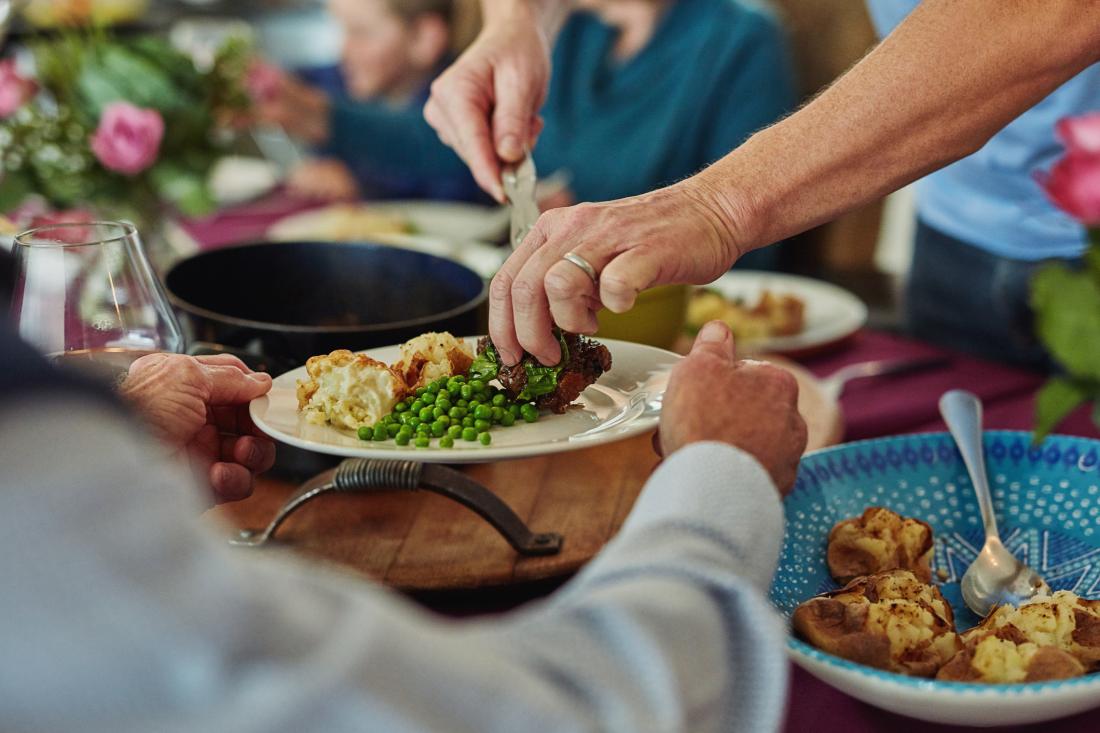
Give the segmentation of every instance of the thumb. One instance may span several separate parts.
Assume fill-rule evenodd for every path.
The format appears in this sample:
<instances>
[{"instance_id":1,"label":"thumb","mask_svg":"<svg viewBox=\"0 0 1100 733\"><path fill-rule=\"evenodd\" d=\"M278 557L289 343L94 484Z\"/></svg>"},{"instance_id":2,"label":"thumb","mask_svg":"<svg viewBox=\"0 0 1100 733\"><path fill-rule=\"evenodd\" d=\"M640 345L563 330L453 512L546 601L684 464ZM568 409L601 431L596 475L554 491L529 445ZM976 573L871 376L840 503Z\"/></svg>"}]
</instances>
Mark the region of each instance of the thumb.
<instances>
[{"instance_id":1,"label":"thumb","mask_svg":"<svg viewBox=\"0 0 1100 733\"><path fill-rule=\"evenodd\" d=\"M736 360L735 346L732 332L725 323L715 320L705 324L699 332L693 345L689 356L700 354L710 354L731 362Z\"/></svg>"},{"instance_id":2,"label":"thumb","mask_svg":"<svg viewBox=\"0 0 1100 733\"><path fill-rule=\"evenodd\" d=\"M210 379L210 388L209 405L233 405L242 404L265 394L270 390L272 383L270 375L260 372L246 374L235 367L222 365L204 367Z\"/></svg>"},{"instance_id":3,"label":"thumb","mask_svg":"<svg viewBox=\"0 0 1100 733\"><path fill-rule=\"evenodd\" d=\"M524 82L517 73L506 68L498 69L494 77L494 98L496 102L492 116L492 128L494 144L497 155L506 162L519 162L525 154L525 147L534 147L534 130L533 121L537 118L539 99L539 90Z\"/></svg>"}]
</instances>

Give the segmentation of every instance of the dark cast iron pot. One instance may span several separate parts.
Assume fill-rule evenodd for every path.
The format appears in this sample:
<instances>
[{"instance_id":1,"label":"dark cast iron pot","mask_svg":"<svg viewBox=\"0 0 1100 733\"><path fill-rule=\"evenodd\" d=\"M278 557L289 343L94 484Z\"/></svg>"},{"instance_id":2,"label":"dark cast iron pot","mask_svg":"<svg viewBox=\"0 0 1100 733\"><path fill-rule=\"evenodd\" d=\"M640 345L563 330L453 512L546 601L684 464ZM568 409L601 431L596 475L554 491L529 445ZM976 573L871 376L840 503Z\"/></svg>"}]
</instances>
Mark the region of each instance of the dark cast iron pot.
<instances>
[{"instance_id":1,"label":"dark cast iron pot","mask_svg":"<svg viewBox=\"0 0 1100 733\"><path fill-rule=\"evenodd\" d=\"M343 243L307 241L246 244L204 252L179 261L166 274L165 283L169 298L181 317L193 353L227 351L242 357L251 366L276 375L304 364L309 357L342 348L357 350L400 343L427 331L449 331L457 336L484 333L487 284L477 273L456 262L428 254L371 243ZM289 446L280 446L280 466L290 467ZM301 472L323 467L322 462L304 461Z\"/></svg>"}]
</instances>

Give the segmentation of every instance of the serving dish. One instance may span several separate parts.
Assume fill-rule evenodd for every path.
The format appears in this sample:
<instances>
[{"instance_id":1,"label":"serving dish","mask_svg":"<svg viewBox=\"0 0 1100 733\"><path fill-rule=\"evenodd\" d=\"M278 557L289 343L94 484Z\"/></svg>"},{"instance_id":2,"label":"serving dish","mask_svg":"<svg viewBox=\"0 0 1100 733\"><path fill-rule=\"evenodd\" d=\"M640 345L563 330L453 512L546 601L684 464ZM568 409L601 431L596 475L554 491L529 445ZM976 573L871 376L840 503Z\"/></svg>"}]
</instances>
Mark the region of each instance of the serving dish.
<instances>
[{"instance_id":1,"label":"serving dish","mask_svg":"<svg viewBox=\"0 0 1100 733\"><path fill-rule=\"evenodd\" d=\"M801 601L837 587L828 574L825 550L829 531L837 521L860 514L867 506L878 505L930 523L934 532L933 576L955 611L957 628L966 629L980 621L963 605L958 583L982 544L984 534L970 481L949 433L936 433L860 441L818 451L804 457L794 490L784 502L787 521L784 545L770 600L787 617ZM1054 590L1072 590L1086 598L1100 598L1100 441L1055 435L1033 448L1030 432L994 431L984 434L986 456L998 521L1006 547L1041 573ZM1058 682L1005 685L987 685L941 681L903 676L860 665L823 652L795 638L788 639L788 652L794 662L837 689L883 709L931 722L973 726L1022 725L1067 716L1100 705L1100 673Z\"/></svg>"},{"instance_id":2,"label":"serving dish","mask_svg":"<svg viewBox=\"0 0 1100 733\"><path fill-rule=\"evenodd\" d=\"M536 422L493 431L491 445L458 441L453 448L400 446L393 442L362 441L350 432L308 422L298 410L296 391L297 380L305 377L305 366L276 377L270 393L251 402L250 412L255 425L276 440L303 449L336 456L371 458L389 458L446 463L466 463L530 457L587 448L623 439L655 428L659 419L661 402L671 369L681 357L674 353L640 344L610 340L600 340L612 352L613 368L582 393L578 404L561 415L545 414ZM364 351L366 355L385 363L394 363L399 357L399 345ZM476 342L477 336L466 339Z\"/></svg>"}]
</instances>

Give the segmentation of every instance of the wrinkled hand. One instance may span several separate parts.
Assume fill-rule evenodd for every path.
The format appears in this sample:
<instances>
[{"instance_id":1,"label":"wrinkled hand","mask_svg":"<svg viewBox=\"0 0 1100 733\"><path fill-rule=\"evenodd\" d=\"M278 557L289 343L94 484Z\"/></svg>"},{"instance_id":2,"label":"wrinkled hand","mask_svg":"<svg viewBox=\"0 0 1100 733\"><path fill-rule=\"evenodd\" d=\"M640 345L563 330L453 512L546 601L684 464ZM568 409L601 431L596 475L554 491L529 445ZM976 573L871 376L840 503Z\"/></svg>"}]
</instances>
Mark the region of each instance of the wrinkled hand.
<instances>
[{"instance_id":1,"label":"wrinkled hand","mask_svg":"<svg viewBox=\"0 0 1100 733\"><path fill-rule=\"evenodd\" d=\"M725 216L699 182L689 179L678 184L643 195L599 204L586 204L545 212L522 244L509 258L491 282L489 332L505 364L513 365L525 350L547 365L560 361L560 347L550 331L554 323L569 332L592 333L597 329L596 312L603 306L618 314L630 309L640 291L660 284L711 282L725 272L739 256ZM598 288L583 270L562 258L569 251L581 256L600 274Z\"/></svg>"},{"instance_id":2,"label":"wrinkled hand","mask_svg":"<svg viewBox=\"0 0 1100 733\"><path fill-rule=\"evenodd\" d=\"M789 372L764 362L736 360L733 338L728 326L716 321L707 324L701 330L689 355L674 368L664 397L658 437L660 452L666 456L691 443L702 441L719 441L738 447L755 457L770 475L781 494L786 495L794 485L799 460L807 444L807 427L797 408L798 384Z\"/></svg>"},{"instance_id":3,"label":"wrinkled hand","mask_svg":"<svg viewBox=\"0 0 1100 733\"><path fill-rule=\"evenodd\" d=\"M268 392L272 384L270 375L253 372L236 357L225 355L193 357L175 354L151 354L134 361L120 390L123 397L133 405L151 426L158 437L172 447L184 451L197 474L210 484L217 502L233 501L250 496L255 475L271 468L275 457L275 445L259 433L248 416L248 402Z\"/></svg>"},{"instance_id":4,"label":"wrinkled hand","mask_svg":"<svg viewBox=\"0 0 1100 733\"><path fill-rule=\"evenodd\" d=\"M477 183L498 201L504 202L501 174L502 163L517 162L523 158L525 148L533 148L542 125L538 112L545 98L550 76L549 43L528 3L514 3L512 14L488 21L474 43L442 74L431 84L431 95L424 109L425 118L446 145L454 149L469 167Z\"/></svg>"},{"instance_id":5,"label":"wrinkled hand","mask_svg":"<svg viewBox=\"0 0 1100 733\"><path fill-rule=\"evenodd\" d=\"M291 194L304 198L325 201L353 201L358 199L360 195L359 185L354 175L345 163L337 159L324 158L305 161L290 171L286 183L287 189Z\"/></svg>"}]
</instances>

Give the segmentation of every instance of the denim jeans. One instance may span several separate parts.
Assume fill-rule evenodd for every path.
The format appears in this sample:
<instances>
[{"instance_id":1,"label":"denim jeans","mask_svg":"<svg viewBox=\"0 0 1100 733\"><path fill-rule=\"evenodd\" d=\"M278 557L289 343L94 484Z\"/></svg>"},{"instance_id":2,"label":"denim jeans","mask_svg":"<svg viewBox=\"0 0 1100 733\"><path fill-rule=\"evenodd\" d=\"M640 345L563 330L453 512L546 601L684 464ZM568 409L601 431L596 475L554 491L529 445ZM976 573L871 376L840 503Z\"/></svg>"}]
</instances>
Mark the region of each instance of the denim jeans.
<instances>
[{"instance_id":1,"label":"denim jeans","mask_svg":"<svg viewBox=\"0 0 1100 733\"><path fill-rule=\"evenodd\" d=\"M906 292L905 317L907 331L914 337L948 348L996 361L1048 371L1053 367L1049 356L1035 337L1032 312L1029 303L1029 284L1032 274L1045 263L1009 259L992 254L918 222L913 260Z\"/></svg>"}]
</instances>

